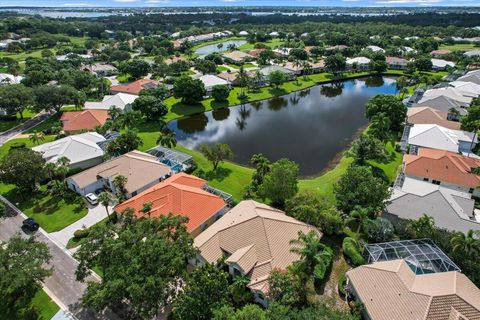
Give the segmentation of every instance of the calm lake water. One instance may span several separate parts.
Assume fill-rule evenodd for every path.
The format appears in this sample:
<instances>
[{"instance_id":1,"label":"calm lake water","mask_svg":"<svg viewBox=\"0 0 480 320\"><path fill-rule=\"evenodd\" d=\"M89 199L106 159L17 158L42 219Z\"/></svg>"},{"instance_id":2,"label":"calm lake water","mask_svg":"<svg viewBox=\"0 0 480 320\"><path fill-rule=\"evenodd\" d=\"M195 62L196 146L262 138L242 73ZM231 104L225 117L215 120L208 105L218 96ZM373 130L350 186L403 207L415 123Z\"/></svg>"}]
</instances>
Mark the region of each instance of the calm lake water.
<instances>
[{"instance_id":1,"label":"calm lake water","mask_svg":"<svg viewBox=\"0 0 480 320\"><path fill-rule=\"evenodd\" d=\"M300 165L300 172L303 177L317 174L324 170L335 157L348 146L360 129L366 126L365 105L370 98L380 93L389 94L396 93L395 79L386 77L370 77L342 82L316 86L303 91L264 101L218 110L173 121L168 125L176 132L178 142L190 149L196 149L203 144L218 143L228 143L235 154L234 161L246 165L253 154L262 153L273 161L283 158L291 159Z\"/></svg>"},{"instance_id":2,"label":"calm lake water","mask_svg":"<svg viewBox=\"0 0 480 320\"><path fill-rule=\"evenodd\" d=\"M201 47L196 50L195 49L195 53L201 56L205 56L212 53L217 52L223 52L229 50L229 46L232 45L238 47L242 45L247 43L247 41L243 40L229 40L221 43L223 46L219 48L218 44L214 44L208 45Z\"/></svg>"}]
</instances>

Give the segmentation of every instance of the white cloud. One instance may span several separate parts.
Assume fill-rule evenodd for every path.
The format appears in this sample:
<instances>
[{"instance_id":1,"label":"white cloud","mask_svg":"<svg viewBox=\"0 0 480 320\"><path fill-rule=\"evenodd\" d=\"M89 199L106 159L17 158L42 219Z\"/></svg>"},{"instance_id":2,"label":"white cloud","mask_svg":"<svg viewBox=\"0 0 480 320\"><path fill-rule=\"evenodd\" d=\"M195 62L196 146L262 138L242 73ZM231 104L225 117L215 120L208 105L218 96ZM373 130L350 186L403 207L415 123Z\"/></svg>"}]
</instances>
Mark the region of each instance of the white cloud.
<instances>
[{"instance_id":1,"label":"white cloud","mask_svg":"<svg viewBox=\"0 0 480 320\"><path fill-rule=\"evenodd\" d=\"M79 2L81 3L65 3L61 6L68 7L91 7L98 6L98 4L89 3L85 3Z\"/></svg>"},{"instance_id":2,"label":"white cloud","mask_svg":"<svg viewBox=\"0 0 480 320\"><path fill-rule=\"evenodd\" d=\"M413 4L426 5L438 3L443 2L443 0L385 0L383 1L376 1L376 3L381 4Z\"/></svg>"}]
</instances>

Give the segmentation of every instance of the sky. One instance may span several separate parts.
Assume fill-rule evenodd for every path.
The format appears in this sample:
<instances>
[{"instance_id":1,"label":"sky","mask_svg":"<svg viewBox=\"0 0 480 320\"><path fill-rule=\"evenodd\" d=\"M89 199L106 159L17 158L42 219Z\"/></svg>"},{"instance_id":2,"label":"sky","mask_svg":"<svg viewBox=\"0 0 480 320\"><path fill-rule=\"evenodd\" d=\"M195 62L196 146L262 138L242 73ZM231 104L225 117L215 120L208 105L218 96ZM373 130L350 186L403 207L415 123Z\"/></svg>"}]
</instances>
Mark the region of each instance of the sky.
<instances>
[{"instance_id":1,"label":"sky","mask_svg":"<svg viewBox=\"0 0 480 320\"><path fill-rule=\"evenodd\" d=\"M480 6L480 0L0 0L0 6L44 6L69 8L82 7L168 7L191 6L312 6L366 7L378 6L385 7L415 7L438 6Z\"/></svg>"}]
</instances>

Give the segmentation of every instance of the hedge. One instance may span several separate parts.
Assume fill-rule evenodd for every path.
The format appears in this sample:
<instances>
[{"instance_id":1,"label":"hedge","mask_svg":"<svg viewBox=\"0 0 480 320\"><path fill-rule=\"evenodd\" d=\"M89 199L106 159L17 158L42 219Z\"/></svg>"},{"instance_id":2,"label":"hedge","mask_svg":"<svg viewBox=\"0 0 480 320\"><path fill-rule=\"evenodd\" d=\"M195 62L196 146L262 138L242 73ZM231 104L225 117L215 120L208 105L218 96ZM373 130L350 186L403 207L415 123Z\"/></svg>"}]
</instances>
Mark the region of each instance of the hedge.
<instances>
[{"instance_id":1,"label":"hedge","mask_svg":"<svg viewBox=\"0 0 480 320\"><path fill-rule=\"evenodd\" d=\"M89 234L90 230L88 229L79 229L74 232L74 237L78 239L82 239L87 237Z\"/></svg>"},{"instance_id":2,"label":"hedge","mask_svg":"<svg viewBox=\"0 0 480 320\"><path fill-rule=\"evenodd\" d=\"M361 265L365 263L364 259L359 250L359 247L357 241L353 238L349 237L345 237L347 238L344 238L342 246L343 252L345 256L352 264L356 266Z\"/></svg>"}]
</instances>

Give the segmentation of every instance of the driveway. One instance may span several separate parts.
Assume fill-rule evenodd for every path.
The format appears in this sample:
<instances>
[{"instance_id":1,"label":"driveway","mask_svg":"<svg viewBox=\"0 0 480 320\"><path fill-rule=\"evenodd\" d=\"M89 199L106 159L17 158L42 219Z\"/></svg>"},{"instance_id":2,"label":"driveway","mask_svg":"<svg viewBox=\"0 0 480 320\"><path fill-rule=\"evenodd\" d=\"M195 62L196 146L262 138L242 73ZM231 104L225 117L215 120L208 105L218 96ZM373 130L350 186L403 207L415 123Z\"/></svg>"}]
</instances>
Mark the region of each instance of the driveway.
<instances>
[{"instance_id":1,"label":"driveway","mask_svg":"<svg viewBox=\"0 0 480 320\"><path fill-rule=\"evenodd\" d=\"M86 288L86 284L76 280L75 273L78 263L68 252L60 247L43 229L39 229L35 235L38 241L45 243L48 247L52 258L49 265L54 268L52 275L44 281L44 289L51 298L64 310L74 318L87 320L94 319L118 319L114 316L110 315L98 315L89 310L84 309L80 304L80 300ZM15 215L0 219L0 241L8 241L11 237L17 233L27 238L27 235L21 231L22 221L27 217L17 209ZM100 281L100 277L92 275L86 281Z\"/></svg>"},{"instance_id":2,"label":"driveway","mask_svg":"<svg viewBox=\"0 0 480 320\"><path fill-rule=\"evenodd\" d=\"M79 229L83 229L88 228L94 225L107 217L105 207L101 205L97 205L97 206L89 208L87 215L82 218L74 223L59 231L48 234L60 245L66 247L69 239L73 237L75 231ZM109 212L112 213L112 207L109 207Z\"/></svg>"}]
</instances>

